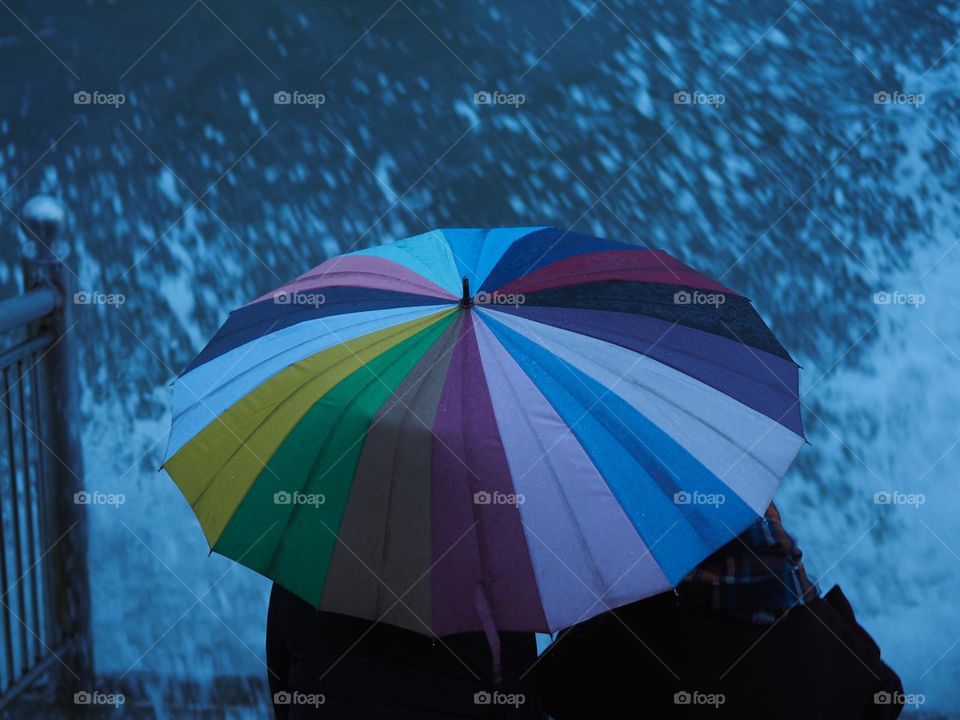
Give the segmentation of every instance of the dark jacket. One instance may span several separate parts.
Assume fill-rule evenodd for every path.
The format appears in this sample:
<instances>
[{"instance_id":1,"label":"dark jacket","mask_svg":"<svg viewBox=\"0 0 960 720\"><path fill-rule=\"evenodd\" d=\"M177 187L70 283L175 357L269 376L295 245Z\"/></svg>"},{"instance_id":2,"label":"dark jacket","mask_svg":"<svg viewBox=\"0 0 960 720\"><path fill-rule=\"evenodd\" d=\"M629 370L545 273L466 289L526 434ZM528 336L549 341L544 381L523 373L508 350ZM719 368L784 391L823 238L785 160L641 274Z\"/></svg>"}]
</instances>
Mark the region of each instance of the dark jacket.
<instances>
[{"instance_id":1,"label":"dark jacket","mask_svg":"<svg viewBox=\"0 0 960 720\"><path fill-rule=\"evenodd\" d=\"M665 593L604 614L561 633L538 665L543 706L557 720L624 717L622 708L642 708L646 717L707 718L711 719L765 717L787 720L891 720L899 715L901 707L887 703L891 697L902 697L903 689L898 676L881 660L879 648L857 621L850 606L838 586L824 596L796 607L771 625L758 625L716 610L683 605L674 593Z\"/></svg>"},{"instance_id":2,"label":"dark jacket","mask_svg":"<svg viewBox=\"0 0 960 720\"><path fill-rule=\"evenodd\" d=\"M275 584L270 599L267 626L267 664L276 717L286 719L311 718L417 720L469 718L543 718L538 708L535 670L520 678L537 661L535 636L531 633L501 633L502 682L498 685L493 682L491 653L486 637L480 632L443 637L441 642L428 636L381 623L320 611Z\"/></svg>"}]
</instances>

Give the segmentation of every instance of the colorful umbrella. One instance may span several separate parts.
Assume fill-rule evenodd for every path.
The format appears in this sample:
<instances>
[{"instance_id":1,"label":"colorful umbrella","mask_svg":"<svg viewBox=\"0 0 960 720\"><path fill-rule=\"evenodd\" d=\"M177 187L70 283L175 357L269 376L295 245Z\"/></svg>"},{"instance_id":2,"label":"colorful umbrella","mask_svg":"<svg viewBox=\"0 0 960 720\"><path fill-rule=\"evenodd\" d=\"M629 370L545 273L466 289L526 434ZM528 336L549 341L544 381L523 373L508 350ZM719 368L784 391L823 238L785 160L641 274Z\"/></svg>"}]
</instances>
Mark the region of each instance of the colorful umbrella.
<instances>
[{"instance_id":1,"label":"colorful umbrella","mask_svg":"<svg viewBox=\"0 0 960 720\"><path fill-rule=\"evenodd\" d=\"M476 630L554 631L607 609L671 588L696 564L761 516L804 439L798 404L798 368L746 299L664 253L551 228L444 229L332 259L235 311L174 384L174 417L164 465L192 507L212 549L266 575L320 609L383 621L437 635Z\"/></svg>"}]
</instances>

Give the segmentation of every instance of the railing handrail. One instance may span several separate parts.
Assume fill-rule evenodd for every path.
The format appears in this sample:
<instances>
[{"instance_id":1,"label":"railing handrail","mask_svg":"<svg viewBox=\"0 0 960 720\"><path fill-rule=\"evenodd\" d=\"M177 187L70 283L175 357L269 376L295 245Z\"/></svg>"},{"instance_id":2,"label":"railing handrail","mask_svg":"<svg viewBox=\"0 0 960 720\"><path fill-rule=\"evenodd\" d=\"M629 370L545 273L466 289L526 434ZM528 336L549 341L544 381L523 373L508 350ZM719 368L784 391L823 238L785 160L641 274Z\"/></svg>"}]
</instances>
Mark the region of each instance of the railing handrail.
<instances>
[{"instance_id":1,"label":"railing handrail","mask_svg":"<svg viewBox=\"0 0 960 720\"><path fill-rule=\"evenodd\" d=\"M0 301L0 333L9 331L40 319L54 311L58 302L58 294L53 287L38 287L23 294Z\"/></svg>"},{"instance_id":2,"label":"railing handrail","mask_svg":"<svg viewBox=\"0 0 960 720\"><path fill-rule=\"evenodd\" d=\"M54 198L39 196L27 201L22 214L23 294L0 302L0 334L5 346L0 349L0 405L5 413L7 472L0 516L0 561L3 591L8 580L6 540L11 539L12 572L18 589L14 600L22 619L17 617L20 644L14 646L10 618L12 611L5 602L0 612L4 678L0 678L0 708L7 704L41 673L47 675L56 695L66 697L92 686L94 673L91 644L89 579L87 568L88 527L84 508L75 502L76 494L82 490L83 467L79 428L76 339L71 336L75 276L63 260L69 255L69 244L59 237L66 216L62 207ZM29 618L36 630L25 624L27 599L31 604ZM28 630L37 641L28 643ZM58 662L45 659L52 654ZM28 594L25 584L33 583Z\"/></svg>"},{"instance_id":3,"label":"railing handrail","mask_svg":"<svg viewBox=\"0 0 960 720\"><path fill-rule=\"evenodd\" d=\"M36 353L39 353L52 345L55 341L53 333L48 330L41 330L36 334L9 348L0 353L0 371L4 370L23 358L27 358Z\"/></svg>"}]
</instances>

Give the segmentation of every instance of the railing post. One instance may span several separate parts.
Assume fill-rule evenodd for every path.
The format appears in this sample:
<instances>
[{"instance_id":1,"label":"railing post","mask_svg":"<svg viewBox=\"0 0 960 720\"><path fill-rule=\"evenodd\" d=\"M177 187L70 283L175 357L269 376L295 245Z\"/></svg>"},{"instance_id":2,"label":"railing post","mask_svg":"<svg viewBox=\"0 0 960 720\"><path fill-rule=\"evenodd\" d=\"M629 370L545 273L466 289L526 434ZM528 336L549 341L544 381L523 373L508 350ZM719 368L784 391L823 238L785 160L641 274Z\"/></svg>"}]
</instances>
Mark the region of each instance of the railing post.
<instances>
[{"instance_id":1,"label":"railing post","mask_svg":"<svg viewBox=\"0 0 960 720\"><path fill-rule=\"evenodd\" d=\"M40 362L43 388L36 388L43 403L41 437L43 441L43 457L46 534L41 551L48 551L50 583L47 587L53 649L62 648L55 681L58 697L72 699L73 692L94 689L90 616L90 594L88 570L88 530L85 506L75 501L75 495L83 490L83 465L80 432L77 351L77 332L73 325L75 274L64 262L69 253L69 245L62 236L65 214L61 205L51 197L37 196L27 202L22 213L24 243L22 248L25 291L38 286L52 288L58 295L57 309L38 323L53 333L54 341Z\"/></svg>"}]
</instances>

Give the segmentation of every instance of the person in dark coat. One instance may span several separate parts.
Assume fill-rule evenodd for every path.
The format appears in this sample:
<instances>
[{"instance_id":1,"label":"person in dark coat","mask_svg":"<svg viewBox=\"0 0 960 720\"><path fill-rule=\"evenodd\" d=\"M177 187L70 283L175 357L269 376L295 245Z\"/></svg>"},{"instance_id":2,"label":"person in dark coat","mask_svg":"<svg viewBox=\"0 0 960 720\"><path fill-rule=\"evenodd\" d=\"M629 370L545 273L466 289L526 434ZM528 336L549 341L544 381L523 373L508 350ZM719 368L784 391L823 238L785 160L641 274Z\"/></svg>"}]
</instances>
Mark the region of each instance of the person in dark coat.
<instances>
[{"instance_id":1,"label":"person in dark coat","mask_svg":"<svg viewBox=\"0 0 960 720\"><path fill-rule=\"evenodd\" d=\"M772 504L763 519L698 566L674 590L610 611L561 632L537 665L544 709L557 720L623 717L626 708L636 708L636 717L723 718L768 717L789 720L891 720L899 716L905 696L898 675L882 661L879 647L859 624L848 601L837 585L821 598L818 585L806 576L796 542L782 527L777 509Z\"/></svg>"},{"instance_id":2,"label":"person in dark coat","mask_svg":"<svg viewBox=\"0 0 960 720\"><path fill-rule=\"evenodd\" d=\"M318 610L288 591L274 584L268 608L266 649L269 681L276 719L293 720L304 718L335 718L339 720L429 720L469 718L516 718L520 720L541 720L544 716L539 707L535 670L524 675L536 662L537 650L533 633L500 633L500 682L496 682L491 648L484 633L463 633L438 639L402 628Z\"/></svg>"}]
</instances>

